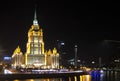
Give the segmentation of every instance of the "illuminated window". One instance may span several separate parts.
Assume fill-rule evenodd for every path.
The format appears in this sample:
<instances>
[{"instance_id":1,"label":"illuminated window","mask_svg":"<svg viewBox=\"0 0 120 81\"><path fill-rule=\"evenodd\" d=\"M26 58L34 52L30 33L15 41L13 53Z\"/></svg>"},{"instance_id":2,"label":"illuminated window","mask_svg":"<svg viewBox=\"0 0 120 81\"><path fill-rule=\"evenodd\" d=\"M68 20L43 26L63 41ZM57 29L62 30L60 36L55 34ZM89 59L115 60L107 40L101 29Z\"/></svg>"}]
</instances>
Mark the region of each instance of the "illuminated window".
<instances>
[{"instance_id":1,"label":"illuminated window","mask_svg":"<svg viewBox=\"0 0 120 81\"><path fill-rule=\"evenodd\" d=\"M38 47L38 44L34 44L34 47Z\"/></svg>"},{"instance_id":2,"label":"illuminated window","mask_svg":"<svg viewBox=\"0 0 120 81\"><path fill-rule=\"evenodd\" d=\"M34 42L38 42L38 37L34 37Z\"/></svg>"},{"instance_id":3,"label":"illuminated window","mask_svg":"<svg viewBox=\"0 0 120 81\"><path fill-rule=\"evenodd\" d=\"M38 48L34 48L34 54L38 54Z\"/></svg>"}]
</instances>

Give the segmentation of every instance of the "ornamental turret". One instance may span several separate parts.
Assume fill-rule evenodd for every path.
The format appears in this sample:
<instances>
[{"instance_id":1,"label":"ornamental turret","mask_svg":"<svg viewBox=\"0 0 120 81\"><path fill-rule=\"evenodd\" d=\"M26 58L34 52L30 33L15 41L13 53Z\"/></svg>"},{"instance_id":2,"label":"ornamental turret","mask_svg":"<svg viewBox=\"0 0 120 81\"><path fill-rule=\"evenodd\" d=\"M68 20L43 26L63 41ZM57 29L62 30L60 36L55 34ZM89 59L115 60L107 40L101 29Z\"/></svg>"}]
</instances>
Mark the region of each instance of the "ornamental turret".
<instances>
[{"instance_id":1,"label":"ornamental turret","mask_svg":"<svg viewBox=\"0 0 120 81\"><path fill-rule=\"evenodd\" d=\"M21 51L20 47L18 46L13 53L12 58L12 65L14 68L19 67L21 67L22 64L24 64L24 57L22 52Z\"/></svg>"}]
</instances>

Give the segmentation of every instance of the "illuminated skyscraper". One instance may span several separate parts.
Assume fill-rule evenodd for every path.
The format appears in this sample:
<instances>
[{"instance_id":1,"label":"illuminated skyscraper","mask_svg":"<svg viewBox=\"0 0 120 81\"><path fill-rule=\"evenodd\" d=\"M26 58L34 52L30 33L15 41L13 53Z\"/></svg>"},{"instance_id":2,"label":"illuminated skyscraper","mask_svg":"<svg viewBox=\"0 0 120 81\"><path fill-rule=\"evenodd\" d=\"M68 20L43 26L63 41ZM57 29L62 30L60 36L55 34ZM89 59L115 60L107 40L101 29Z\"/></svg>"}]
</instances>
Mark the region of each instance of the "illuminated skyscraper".
<instances>
[{"instance_id":1,"label":"illuminated skyscraper","mask_svg":"<svg viewBox=\"0 0 120 81\"><path fill-rule=\"evenodd\" d=\"M25 62L24 66L28 68L34 67L43 68L59 68L59 53L58 53L56 48L54 48L51 52L50 48L47 52L47 49L45 52L44 45L43 37L43 33L42 29L38 23L37 18L36 12L35 10L33 24L29 30L28 33L28 39L26 47L26 52L24 56L24 60Z\"/></svg>"},{"instance_id":2,"label":"illuminated skyscraper","mask_svg":"<svg viewBox=\"0 0 120 81\"><path fill-rule=\"evenodd\" d=\"M34 16L33 25L31 27L28 32L28 40L26 48L27 46L26 50L25 59L25 64L28 65L39 65L37 66L45 65L46 64L45 60L44 49L43 34L42 27L41 29L38 23L36 15L36 10Z\"/></svg>"}]
</instances>

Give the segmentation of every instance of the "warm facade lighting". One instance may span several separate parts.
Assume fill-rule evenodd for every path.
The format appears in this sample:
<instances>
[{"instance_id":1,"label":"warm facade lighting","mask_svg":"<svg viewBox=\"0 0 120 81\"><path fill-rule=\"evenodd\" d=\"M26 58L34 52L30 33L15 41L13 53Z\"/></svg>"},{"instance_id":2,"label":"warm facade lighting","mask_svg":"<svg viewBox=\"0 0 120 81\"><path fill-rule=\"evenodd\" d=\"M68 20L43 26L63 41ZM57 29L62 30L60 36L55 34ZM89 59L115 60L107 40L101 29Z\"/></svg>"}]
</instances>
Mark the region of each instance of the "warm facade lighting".
<instances>
[{"instance_id":1,"label":"warm facade lighting","mask_svg":"<svg viewBox=\"0 0 120 81\"><path fill-rule=\"evenodd\" d=\"M28 40L26 46L26 54L25 52L23 59L24 57L24 64L26 68L32 67L45 68L59 68L59 53L57 53L57 49L55 47L52 51L50 48L47 52L47 49L45 53L45 51L43 37L43 33L42 29L38 23L36 14L36 10L35 13L33 22L33 24L29 30L28 33ZM21 59L17 59L19 58L18 57L14 58L15 60L13 61L13 65L18 66L16 65L22 62L22 60ZM19 55L19 57L21 53L22 55L22 52L20 52L20 48L17 48L15 51L15 52L12 57L16 57L14 56ZM16 51L17 49L17 53Z\"/></svg>"}]
</instances>

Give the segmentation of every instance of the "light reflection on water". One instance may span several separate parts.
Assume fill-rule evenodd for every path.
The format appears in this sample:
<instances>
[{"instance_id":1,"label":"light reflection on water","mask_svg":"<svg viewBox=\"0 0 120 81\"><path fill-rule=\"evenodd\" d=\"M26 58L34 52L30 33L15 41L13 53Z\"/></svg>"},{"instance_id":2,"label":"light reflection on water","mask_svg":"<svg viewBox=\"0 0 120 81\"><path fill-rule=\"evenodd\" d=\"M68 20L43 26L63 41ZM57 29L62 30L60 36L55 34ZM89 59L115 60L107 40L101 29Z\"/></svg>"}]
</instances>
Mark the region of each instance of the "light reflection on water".
<instances>
[{"instance_id":1,"label":"light reflection on water","mask_svg":"<svg viewBox=\"0 0 120 81\"><path fill-rule=\"evenodd\" d=\"M69 77L65 78L67 77L59 78L53 78L39 79L33 79L19 80L4 80L7 81L120 81L120 72L113 71L109 71L102 73L98 72L94 71L96 72L91 73L91 75L84 75L80 76L76 77L78 76Z\"/></svg>"},{"instance_id":2,"label":"light reflection on water","mask_svg":"<svg viewBox=\"0 0 120 81\"><path fill-rule=\"evenodd\" d=\"M75 77L62 78L55 78L41 79L33 79L19 80L12 80L15 81L91 81L91 75L81 75L83 76L79 76L79 80L78 77L74 76ZM7 81L9 81L8 79Z\"/></svg>"},{"instance_id":3,"label":"light reflection on water","mask_svg":"<svg viewBox=\"0 0 120 81\"><path fill-rule=\"evenodd\" d=\"M84 75L80 76L80 81L91 81L91 76L89 75Z\"/></svg>"}]
</instances>

